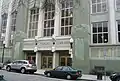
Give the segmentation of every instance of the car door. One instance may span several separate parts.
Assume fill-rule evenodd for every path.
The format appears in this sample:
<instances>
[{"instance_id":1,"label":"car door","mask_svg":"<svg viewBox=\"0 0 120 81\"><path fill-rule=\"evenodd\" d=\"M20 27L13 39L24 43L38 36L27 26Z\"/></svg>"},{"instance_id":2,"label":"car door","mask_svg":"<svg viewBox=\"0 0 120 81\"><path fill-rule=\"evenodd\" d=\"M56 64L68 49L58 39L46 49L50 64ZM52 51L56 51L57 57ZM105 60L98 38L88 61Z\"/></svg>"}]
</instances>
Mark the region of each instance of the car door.
<instances>
[{"instance_id":1,"label":"car door","mask_svg":"<svg viewBox=\"0 0 120 81\"><path fill-rule=\"evenodd\" d=\"M23 63L22 61L18 61L16 67L16 68L18 71L21 67Z\"/></svg>"},{"instance_id":2,"label":"car door","mask_svg":"<svg viewBox=\"0 0 120 81\"><path fill-rule=\"evenodd\" d=\"M69 68L67 66L63 66L61 73L62 74L61 77L66 77L66 75L69 71Z\"/></svg>"},{"instance_id":3,"label":"car door","mask_svg":"<svg viewBox=\"0 0 120 81\"><path fill-rule=\"evenodd\" d=\"M15 62L12 62L11 67L11 69L15 69L17 64L17 61L13 61Z\"/></svg>"},{"instance_id":4,"label":"car door","mask_svg":"<svg viewBox=\"0 0 120 81\"><path fill-rule=\"evenodd\" d=\"M52 75L57 77L61 77L62 75L62 71L61 73L62 69L62 66L60 66L56 67L52 72Z\"/></svg>"}]
</instances>

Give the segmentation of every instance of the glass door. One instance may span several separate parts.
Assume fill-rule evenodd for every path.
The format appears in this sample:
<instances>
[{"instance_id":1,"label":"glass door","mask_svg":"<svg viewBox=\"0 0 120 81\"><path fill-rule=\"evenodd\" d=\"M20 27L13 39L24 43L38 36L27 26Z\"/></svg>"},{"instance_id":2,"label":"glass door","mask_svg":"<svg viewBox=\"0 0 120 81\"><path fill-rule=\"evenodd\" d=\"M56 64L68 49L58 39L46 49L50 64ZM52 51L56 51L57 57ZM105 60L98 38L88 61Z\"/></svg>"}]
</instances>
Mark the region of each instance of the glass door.
<instances>
[{"instance_id":1,"label":"glass door","mask_svg":"<svg viewBox=\"0 0 120 81\"><path fill-rule=\"evenodd\" d=\"M61 56L60 59L60 66L71 66L72 61L70 57L71 56Z\"/></svg>"},{"instance_id":2,"label":"glass door","mask_svg":"<svg viewBox=\"0 0 120 81\"><path fill-rule=\"evenodd\" d=\"M43 56L42 59L42 69L51 68L52 68L53 60L52 56Z\"/></svg>"}]
</instances>

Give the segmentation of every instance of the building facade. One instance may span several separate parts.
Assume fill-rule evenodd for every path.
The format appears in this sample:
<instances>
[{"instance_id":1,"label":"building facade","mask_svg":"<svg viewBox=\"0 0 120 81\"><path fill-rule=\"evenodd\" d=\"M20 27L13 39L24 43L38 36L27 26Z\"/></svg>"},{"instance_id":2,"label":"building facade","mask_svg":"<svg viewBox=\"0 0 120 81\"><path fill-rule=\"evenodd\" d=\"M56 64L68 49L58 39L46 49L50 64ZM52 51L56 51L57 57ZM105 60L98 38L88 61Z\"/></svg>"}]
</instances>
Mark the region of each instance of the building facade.
<instances>
[{"instance_id":1,"label":"building facade","mask_svg":"<svg viewBox=\"0 0 120 81\"><path fill-rule=\"evenodd\" d=\"M16 20L16 26L13 22L12 28L13 27L13 38L11 49L9 54L12 55L13 59L26 59L33 60L37 63L38 69L50 69L55 67L59 65L71 65L72 61L71 55L70 52L70 48L71 28L76 26L73 20L75 20L74 16L80 16L79 14L81 14L85 13L85 8L77 10L80 12L74 12L74 9L78 9L75 7L76 2L72 0L41 0L30 0L22 2L22 0L12 0L17 2L15 3L20 3L14 7L13 11L17 12L17 16L14 15L13 20L13 21ZM120 16L119 12L120 6L120 1L118 0L92 0L80 1L76 0L80 7L82 5L81 4L86 2L89 6L88 11L89 9L89 14L88 12L89 18L89 24L86 24L89 26L90 32L89 53L89 64L90 70L96 67L100 68L100 67L104 68L108 70L120 71L119 66L120 56L119 52L120 48L119 46L120 38ZM76 21L79 23L78 21L85 21L84 20L83 16ZM4 9L8 10L7 8L3 9L2 7L3 11L1 14L1 16L6 13ZM6 22L5 18L0 20ZM85 59L82 61L83 65L85 61ZM74 13L79 13L76 15L74 15ZM4 2L7 4L8 1ZM78 62L78 67L79 65L80 62ZM20 6L18 5L21 4ZM84 22L82 23L85 24ZM1 27L3 30L2 26Z\"/></svg>"}]
</instances>

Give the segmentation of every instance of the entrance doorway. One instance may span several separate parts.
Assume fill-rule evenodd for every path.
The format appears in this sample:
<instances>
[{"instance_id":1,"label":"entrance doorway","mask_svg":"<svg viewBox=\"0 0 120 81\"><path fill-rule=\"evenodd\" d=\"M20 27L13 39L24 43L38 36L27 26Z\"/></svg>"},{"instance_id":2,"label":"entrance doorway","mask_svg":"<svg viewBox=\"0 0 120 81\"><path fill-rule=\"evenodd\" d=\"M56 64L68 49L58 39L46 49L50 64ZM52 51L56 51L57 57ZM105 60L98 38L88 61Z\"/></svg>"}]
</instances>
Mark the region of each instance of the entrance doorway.
<instances>
[{"instance_id":1,"label":"entrance doorway","mask_svg":"<svg viewBox=\"0 0 120 81\"><path fill-rule=\"evenodd\" d=\"M71 65L72 62L72 58L71 60L70 56L61 56L60 59L60 66L71 66L72 64Z\"/></svg>"},{"instance_id":2,"label":"entrance doorway","mask_svg":"<svg viewBox=\"0 0 120 81\"><path fill-rule=\"evenodd\" d=\"M53 57L51 56L42 56L42 69L46 69L47 68L51 69L53 64Z\"/></svg>"},{"instance_id":3,"label":"entrance doorway","mask_svg":"<svg viewBox=\"0 0 120 81\"><path fill-rule=\"evenodd\" d=\"M34 61L35 64L36 60L36 56L32 55L31 56L27 56L27 60L31 60Z\"/></svg>"}]
</instances>

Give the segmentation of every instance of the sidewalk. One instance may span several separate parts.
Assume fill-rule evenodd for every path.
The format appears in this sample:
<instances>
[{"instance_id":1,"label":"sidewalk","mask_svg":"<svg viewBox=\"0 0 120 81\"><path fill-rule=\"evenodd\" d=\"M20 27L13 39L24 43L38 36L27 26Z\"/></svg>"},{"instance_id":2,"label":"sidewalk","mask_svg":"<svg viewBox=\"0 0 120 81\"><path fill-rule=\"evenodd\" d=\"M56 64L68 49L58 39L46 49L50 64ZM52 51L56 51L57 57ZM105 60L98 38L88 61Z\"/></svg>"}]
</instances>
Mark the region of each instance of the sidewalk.
<instances>
[{"instance_id":1,"label":"sidewalk","mask_svg":"<svg viewBox=\"0 0 120 81\"><path fill-rule=\"evenodd\" d=\"M97 76L95 75L82 74L82 77L79 79L87 80L100 81L107 81L111 81L108 76L106 76L106 80L105 79L103 75L103 80L97 80ZM46 70L37 70L39 71L35 72L35 74L38 74L44 76L44 71Z\"/></svg>"}]
</instances>

